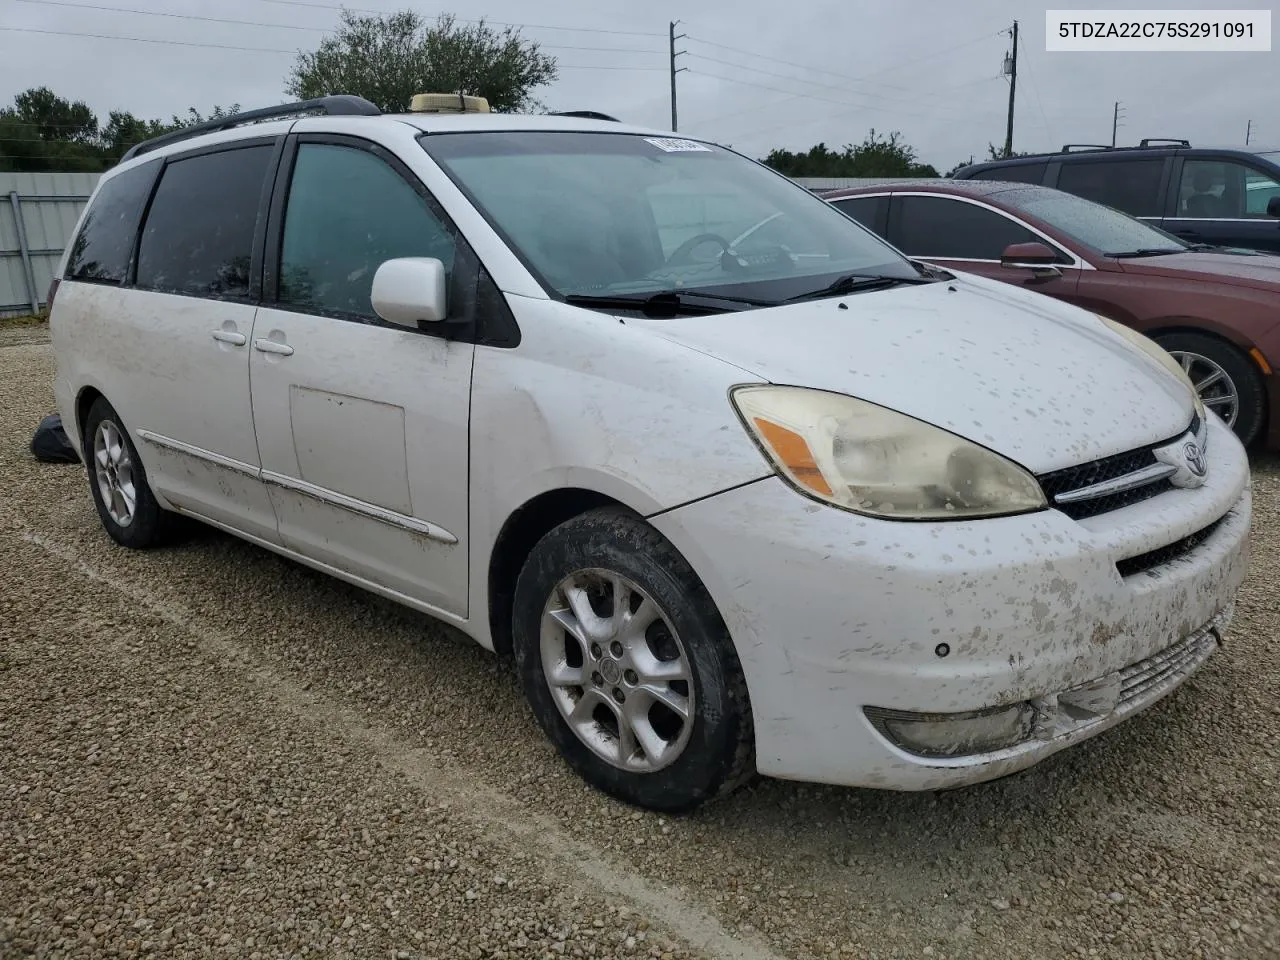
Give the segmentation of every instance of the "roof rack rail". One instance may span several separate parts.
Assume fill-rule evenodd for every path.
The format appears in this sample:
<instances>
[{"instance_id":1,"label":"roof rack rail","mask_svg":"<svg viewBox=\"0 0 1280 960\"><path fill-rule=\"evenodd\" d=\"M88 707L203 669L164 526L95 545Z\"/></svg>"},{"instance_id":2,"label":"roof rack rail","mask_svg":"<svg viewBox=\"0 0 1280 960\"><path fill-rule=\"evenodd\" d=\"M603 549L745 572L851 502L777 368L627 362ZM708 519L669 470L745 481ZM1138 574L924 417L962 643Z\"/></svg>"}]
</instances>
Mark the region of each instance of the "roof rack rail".
<instances>
[{"instance_id":1,"label":"roof rack rail","mask_svg":"<svg viewBox=\"0 0 1280 960\"><path fill-rule=\"evenodd\" d=\"M1140 141L1139 147L1146 148L1154 144L1170 144L1190 148L1191 144L1188 140L1177 138L1145 138Z\"/></svg>"},{"instance_id":2,"label":"roof rack rail","mask_svg":"<svg viewBox=\"0 0 1280 960\"><path fill-rule=\"evenodd\" d=\"M1096 150L1108 150L1114 149L1111 145L1088 144L1064 144L1060 152L1067 153Z\"/></svg>"},{"instance_id":3,"label":"roof rack rail","mask_svg":"<svg viewBox=\"0 0 1280 960\"><path fill-rule=\"evenodd\" d=\"M573 111L554 111L549 114L553 116L560 116L599 120L611 122L620 122L617 118L600 112L588 110L575 110Z\"/></svg>"},{"instance_id":4,"label":"roof rack rail","mask_svg":"<svg viewBox=\"0 0 1280 960\"><path fill-rule=\"evenodd\" d=\"M382 114L377 106L361 97L349 95L333 95L247 111L224 117L217 118L177 130L142 142L131 147L120 160L121 164L140 154L174 143L208 133L231 129L235 127L265 120L318 112L331 116L377 116Z\"/></svg>"}]
</instances>

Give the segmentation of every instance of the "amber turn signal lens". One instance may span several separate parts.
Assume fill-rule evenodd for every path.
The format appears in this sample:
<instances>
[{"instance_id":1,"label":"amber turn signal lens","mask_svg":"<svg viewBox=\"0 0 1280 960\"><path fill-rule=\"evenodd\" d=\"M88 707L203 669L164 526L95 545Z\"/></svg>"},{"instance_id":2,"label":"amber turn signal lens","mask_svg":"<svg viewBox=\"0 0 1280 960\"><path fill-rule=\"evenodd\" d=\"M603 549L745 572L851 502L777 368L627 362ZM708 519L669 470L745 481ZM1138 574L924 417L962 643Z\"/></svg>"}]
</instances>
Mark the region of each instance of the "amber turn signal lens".
<instances>
[{"instance_id":1,"label":"amber turn signal lens","mask_svg":"<svg viewBox=\"0 0 1280 960\"><path fill-rule=\"evenodd\" d=\"M774 455L787 469L796 481L823 496L830 496L832 491L816 462L808 445L800 434L757 416L753 421L761 437L772 449Z\"/></svg>"}]
</instances>

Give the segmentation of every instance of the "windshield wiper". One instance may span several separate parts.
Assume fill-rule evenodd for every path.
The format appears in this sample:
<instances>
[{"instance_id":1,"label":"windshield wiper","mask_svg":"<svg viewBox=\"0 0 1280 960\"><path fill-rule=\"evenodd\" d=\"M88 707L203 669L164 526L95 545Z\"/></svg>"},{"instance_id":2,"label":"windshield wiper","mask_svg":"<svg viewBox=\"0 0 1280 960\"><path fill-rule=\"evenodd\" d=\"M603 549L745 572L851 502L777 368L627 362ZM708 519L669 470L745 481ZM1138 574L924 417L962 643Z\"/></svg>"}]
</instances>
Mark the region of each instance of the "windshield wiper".
<instances>
[{"instance_id":1,"label":"windshield wiper","mask_svg":"<svg viewBox=\"0 0 1280 960\"><path fill-rule=\"evenodd\" d=\"M901 284L916 285L937 282L935 278L923 277L901 277L895 276L852 273L840 277L826 287L787 298L786 302L793 302L861 292L876 289L884 289Z\"/></svg>"},{"instance_id":2,"label":"windshield wiper","mask_svg":"<svg viewBox=\"0 0 1280 960\"><path fill-rule=\"evenodd\" d=\"M632 295L625 294L597 295L571 294L564 298L568 304L590 308L629 310L655 316L697 315L728 312L746 306L762 307L775 306L779 302L694 290L663 290L658 292Z\"/></svg>"},{"instance_id":3,"label":"windshield wiper","mask_svg":"<svg viewBox=\"0 0 1280 960\"><path fill-rule=\"evenodd\" d=\"M1176 248L1141 248L1135 250L1103 253L1105 257L1119 259L1169 255L1186 252L1188 248L1182 247Z\"/></svg>"},{"instance_id":4,"label":"windshield wiper","mask_svg":"<svg viewBox=\"0 0 1280 960\"><path fill-rule=\"evenodd\" d=\"M935 265L919 261L912 260L911 263L920 273L922 277L939 281L956 279L953 274Z\"/></svg>"}]
</instances>

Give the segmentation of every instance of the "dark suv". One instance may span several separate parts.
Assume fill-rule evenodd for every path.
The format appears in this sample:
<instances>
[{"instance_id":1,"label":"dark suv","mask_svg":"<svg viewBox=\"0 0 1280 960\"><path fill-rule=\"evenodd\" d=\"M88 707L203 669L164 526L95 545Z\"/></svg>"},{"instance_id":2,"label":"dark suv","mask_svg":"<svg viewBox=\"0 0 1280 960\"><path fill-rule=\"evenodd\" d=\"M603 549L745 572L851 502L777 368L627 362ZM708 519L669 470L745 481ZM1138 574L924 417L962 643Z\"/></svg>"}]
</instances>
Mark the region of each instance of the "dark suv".
<instances>
[{"instance_id":1,"label":"dark suv","mask_svg":"<svg viewBox=\"0 0 1280 960\"><path fill-rule=\"evenodd\" d=\"M1107 205L1147 221L1190 242L1248 248L1280 254L1280 150L1192 147L1187 140L1145 140L1136 148L1068 144L1058 153L1018 157L971 165L955 173L953 178L1010 181L1046 185Z\"/></svg>"}]
</instances>

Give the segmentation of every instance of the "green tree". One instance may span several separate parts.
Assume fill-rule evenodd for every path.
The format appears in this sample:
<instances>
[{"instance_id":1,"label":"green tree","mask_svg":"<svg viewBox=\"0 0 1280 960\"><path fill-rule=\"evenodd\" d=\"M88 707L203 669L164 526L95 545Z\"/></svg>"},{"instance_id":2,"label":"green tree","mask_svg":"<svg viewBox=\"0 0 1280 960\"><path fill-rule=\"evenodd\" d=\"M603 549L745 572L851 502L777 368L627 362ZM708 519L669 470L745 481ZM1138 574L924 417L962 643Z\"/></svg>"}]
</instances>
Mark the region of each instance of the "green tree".
<instances>
[{"instance_id":1,"label":"green tree","mask_svg":"<svg viewBox=\"0 0 1280 960\"><path fill-rule=\"evenodd\" d=\"M19 120L33 127L41 139L49 141L67 141L87 144L94 142L97 136L97 118L87 104L79 101L72 103L58 96L48 87L31 88L16 96L12 110Z\"/></svg>"},{"instance_id":2,"label":"green tree","mask_svg":"<svg viewBox=\"0 0 1280 960\"><path fill-rule=\"evenodd\" d=\"M142 119L127 111L111 111L106 124L100 127L94 112L84 102L70 102L42 86L16 95L13 106L0 109L0 171L73 171L98 172L111 168L131 146L148 139L202 121L207 118L193 107L184 116L172 116L170 121ZM222 117L238 111L237 105L227 108L215 106L208 118Z\"/></svg>"},{"instance_id":3,"label":"green tree","mask_svg":"<svg viewBox=\"0 0 1280 960\"><path fill-rule=\"evenodd\" d=\"M234 104L230 107L225 108L219 105L215 105L208 116L203 115L193 107L188 108L186 115L173 115L171 122L168 126L170 130L174 130L203 123L208 121L227 118L240 112L240 104Z\"/></svg>"},{"instance_id":4,"label":"green tree","mask_svg":"<svg viewBox=\"0 0 1280 960\"><path fill-rule=\"evenodd\" d=\"M988 155L987 160L997 160L1032 155L1027 151L1016 151L1006 154L1002 146L998 148L993 144L988 142Z\"/></svg>"},{"instance_id":5,"label":"green tree","mask_svg":"<svg viewBox=\"0 0 1280 960\"><path fill-rule=\"evenodd\" d=\"M873 127L862 143L853 149L853 168L855 172L849 175L856 177L939 177L938 171L931 165L920 163L915 150L902 142L900 133L895 131L886 136L878 135Z\"/></svg>"},{"instance_id":6,"label":"green tree","mask_svg":"<svg viewBox=\"0 0 1280 960\"><path fill-rule=\"evenodd\" d=\"M131 147L143 141L170 131L174 127L159 120L143 120L128 112L118 111L111 111L106 124L102 126L99 136L99 140L107 157L117 158L123 155Z\"/></svg>"},{"instance_id":7,"label":"green tree","mask_svg":"<svg viewBox=\"0 0 1280 960\"><path fill-rule=\"evenodd\" d=\"M839 151L832 151L822 142L799 154L775 148L762 162L788 176L797 177L899 178L916 177L939 177L938 171L932 165L920 163L914 149L902 141L900 133L895 131L886 136L878 134L873 127L860 145L847 144Z\"/></svg>"},{"instance_id":8,"label":"green tree","mask_svg":"<svg viewBox=\"0 0 1280 960\"><path fill-rule=\"evenodd\" d=\"M343 9L337 33L322 40L317 51L299 54L286 83L286 93L303 100L337 93L365 97L385 112L404 112L414 94L425 92L458 92L486 97L495 112L518 112L539 108L532 92L557 77L556 58L543 54L537 42L524 40L518 30L509 27L499 31L482 22L461 27L453 16L443 15L432 25L414 11L364 17Z\"/></svg>"}]
</instances>

